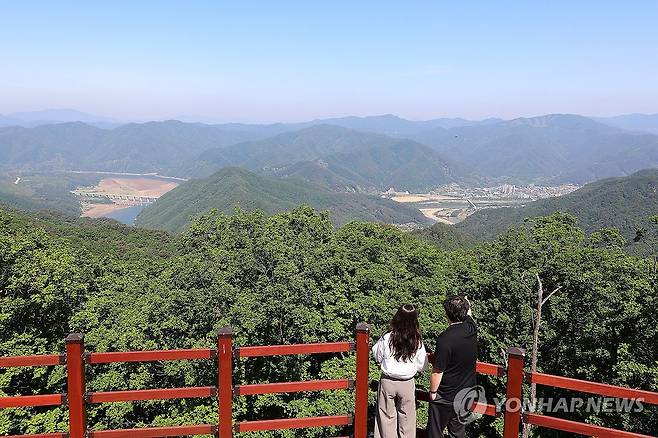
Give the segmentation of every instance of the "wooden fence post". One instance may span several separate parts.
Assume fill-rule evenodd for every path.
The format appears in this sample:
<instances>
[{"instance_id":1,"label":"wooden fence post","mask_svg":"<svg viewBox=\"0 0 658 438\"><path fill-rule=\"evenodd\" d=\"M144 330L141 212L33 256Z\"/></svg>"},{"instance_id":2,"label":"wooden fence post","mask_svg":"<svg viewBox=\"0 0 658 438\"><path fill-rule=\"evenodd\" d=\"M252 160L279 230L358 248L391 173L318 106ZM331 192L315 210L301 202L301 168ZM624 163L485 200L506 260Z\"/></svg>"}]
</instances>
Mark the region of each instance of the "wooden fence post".
<instances>
[{"instance_id":1,"label":"wooden fence post","mask_svg":"<svg viewBox=\"0 0 658 438\"><path fill-rule=\"evenodd\" d=\"M506 392L506 398L504 416L504 438L518 438L520 429L523 401L524 362L525 356L525 351L517 347L510 347L507 351L508 357Z\"/></svg>"},{"instance_id":2,"label":"wooden fence post","mask_svg":"<svg viewBox=\"0 0 658 438\"><path fill-rule=\"evenodd\" d=\"M233 367L232 330L230 327L220 328L218 335L218 396L219 438L232 438L233 430L232 407L233 390L232 371Z\"/></svg>"},{"instance_id":3,"label":"wooden fence post","mask_svg":"<svg viewBox=\"0 0 658 438\"><path fill-rule=\"evenodd\" d=\"M84 353L84 334L75 333L70 335L65 339L66 347L67 389L67 399L69 411L69 438L85 438L87 433L85 395L86 391Z\"/></svg>"},{"instance_id":4,"label":"wooden fence post","mask_svg":"<svg viewBox=\"0 0 658 438\"><path fill-rule=\"evenodd\" d=\"M356 371L355 394L355 411L353 424L354 430L354 438L366 438L367 434L368 418L367 419L368 408L369 370L370 338L370 327L365 323L359 323L356 327Z\"/></svg>"}]
</instances>

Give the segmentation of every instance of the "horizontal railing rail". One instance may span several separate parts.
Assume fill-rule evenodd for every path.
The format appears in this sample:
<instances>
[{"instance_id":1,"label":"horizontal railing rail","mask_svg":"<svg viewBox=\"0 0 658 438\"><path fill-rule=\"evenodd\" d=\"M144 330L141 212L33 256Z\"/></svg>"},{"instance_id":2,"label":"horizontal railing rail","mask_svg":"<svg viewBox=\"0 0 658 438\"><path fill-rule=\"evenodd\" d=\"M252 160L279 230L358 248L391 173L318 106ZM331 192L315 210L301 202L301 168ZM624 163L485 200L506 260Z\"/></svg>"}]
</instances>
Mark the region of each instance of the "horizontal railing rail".
<instances>
[{"instance_id":1,"label":"horizontal railing rail","mask_svg":"<svg viewBox=\"0 0 658 438\"><path fill-rule=\"evenodd\" d=\"M0 368L26 367L49 366L66 365L66 355L29 355L27 356L22 356L0 357Z\"/></svg>"},{"instance_id":2,"label":"horizontal railing rail","mask_svg":"<svg viewBox=\"0 0 658 438\"><path fill-rule=\"evenodd\" d=\"M526 413L523 416L524 423L528 424L560 431L601 438L652 438L652 436L623 431L569 420L552 417L534 413Z\"/></svg>"},{"instance_id":3,"label":"horizontal railing rail","mask_svg":"<svg viewBox=\"0 0 658 438\"><path fill-rule=\"evenodd\" d=\"M66 394L47 394L43 395L12 396L8 397L0 397L0 408L32 407L45 406L60 406L66 403Z\"/></svg>"},{"instance_id":4,"label":"horizontal railing rail","mask_svg":"<svg viewBox=\"0 0 658 438\"><path fill-rule=\"evenodd\" d=\"M45 433L39 434L19 435L15 435L5 436L2 438L69 438L69 434L67 433L63 433L59 432L57 433Z\"/></svg>"},{"instance_id":5,"label":"horizontal railing rail","mask_svg":"<svg viewBox=\"0 0 658 438\"><path fill-rule=\"evenodd\" d=\"M539 385L559 388L599 395L625 399L641 399L644 403L658 405L658 393L649 391L629 388L594 382L565 377L535 372L536 373L525 373L526 382L531 383L535 383Z\"/></svg>"},{"instance_id":6,"label":"horizontal railing rail","mask_svg":"<svg viewBox=\"0 0 658 438\"><path fill-rule=\"evenodd\" d=\"M476 366L476 372L480 374L493 376L498 377L504 377L506 373L505 367L500 365L477 361Z\"/></svg>"},{"instance_id":7,"label":"horizontal railing rail","mask_svg":"<svg viewBox=\"0 0 658 438\"><path fill-rule=\"evenodd\" d=\"M86 394L86 402L92 404L115 402L158 400L198 398L204 398L215 397L217 394L217 387L189 387L187 388L155 389L122 391L100 392L94 392Z\"/></svg>"}]
</instances>

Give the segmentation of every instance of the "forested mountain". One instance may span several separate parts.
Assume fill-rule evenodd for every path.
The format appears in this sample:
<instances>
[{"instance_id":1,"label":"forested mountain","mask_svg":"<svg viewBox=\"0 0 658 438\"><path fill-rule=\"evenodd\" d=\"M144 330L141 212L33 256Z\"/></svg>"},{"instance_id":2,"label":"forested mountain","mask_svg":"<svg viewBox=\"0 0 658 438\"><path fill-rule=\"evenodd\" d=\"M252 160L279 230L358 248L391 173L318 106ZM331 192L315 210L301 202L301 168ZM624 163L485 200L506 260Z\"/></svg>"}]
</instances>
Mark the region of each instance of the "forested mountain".
<instances>
[{"instance_id":1,"label":"forested mountain","mask_svg":"<svg viewBox=\"0 0 658 438\"><path fill-rule=\"evenodd\" d=\"M578 218L579 224L588 234L604 228L617 228L628 243L637 246L637 250L655 252L656 248L644 248L650 243L654 244L658 242L650 217L658 214L658 170L647 169L626 177L604 179L587 185L569 194L560 197L538 200L523 207L513 208L486 209L478 211L456 226L457 229L480 238L494 238L511 225L522 223L525 218L544 216L558 211L571 213Z\"/></svg>"},{"instance_id":2,"label":"forested mountain","mask_svg":"<svg viewBox=\"0 0 658 438\"><path fill-rule=\"evenodd\" d=\"M463 182L468 181L473 182L477 180L457 164L447 161L440 155L424 145L408 140L400 140L389 145L364 148L353 151L327 155L315 160L299 162L272 170L270 173L282 177L293 177L341 191L382 192L392 187L399 190L424 191L442 184L458 181Z\"/></svg>"},{"instance_id":3,"label":"forested mountain","mask_svg":"<svg viewBox=\"0 0 658 438\"><path fill-rule=\"evenodd\" d=\"M37 170L83 170L129 172L175 172L184 160L191 159L203 151L215 147L223 147L250 139L259 138L262 134L255 132L224 131L210 125L190 124L174 121L124 125L114 129L102 129L79 122L37 126L33 128L13 127L0 128L0 155L3 159L0 163L0 170L30 171Z\"/></svg>"},{"instance_id":4,"label":"forested mountain","mask_svg":"<svg viewBox=\"0 0 658 438\"><path fill-rule=\"evenodd\" d=\"M76 122L54 125L46 125L33 128L11 127L0 129L0 154L3 158L0 162L0 169L29 169L54 169L59 170L73 167L96 160L97 154L104 152L99 148L107 131L82 123Z\"/></svg>"},{"instance_id":5,"label":"forested mountain","mask_svg":"<svg viewBox=\"0 0 658 438\"><path fill-rule=\"evenodd\" d=\"M331 190L341 192L370 192L374 190L373 185L365 178L360 175L343 171L339 169L330 168L329 163L321 159L302 161L266 172L268 174L284 178L292 178L328 188Z\"/></svg>"},{"instance_id":6,"label":"forested mountain","mask_svg":"<svg viewBox=\"0 0 658 438\"><path fill-rule=\"evenodd\" d=\"M554 114L540 117L515 119L498 123L428 131L413 137L418 141L435 147L445 156L470 168L479 175L513 182L550 184L567 182L582 183L613 176L623 176L644 168L658 166L658 136L628 132L602 124L582 116Z\"/></svg>"},{"instance_id":7,"label":"forested mountain","mask_svg":"<svg viewBox=\"0 0 658 438\"><path fill-rule=\"evenodd\" d=\"M657 283L654 259L631 258L614 245L592 245L569 216L559 215L538 219L519 229L508 231L492 242L453 250L427 243L389 226L355 221L337 230L327 218L307 206L273 216L242 212L229 216L217 212L198 218L181 236L121 226L110 221L39 218L0 210L0 355L61 354L67 333L84 332L87 351L122 351L216 347L218 327L232 326L236 346L353 340L355 323L365 321L372 325L373 338L383 331L400 303L417 304L424 338L431 345L448 323L440 316L442 299L458 291L470 297L479 332L479 360L504 365L504 351L508 346L532 347L532 310L536 304L537 276L549 290L562 287L544 306L538 361L541 372L655 391L658 326ZM200 360L95 366L85 382L92 392L207 385L216 380L216 368ZM87 410L95 430L185 424L212 424L217 418L217 405L210 397L140 403L89 404ZM354 378L354 357L349 355L303 355L238 362L234 384ZM351 390L242 397L234 421L350 413L354 402ZM60 367L23 367L4 372L0 390L3 396L66 393L66 381ZM0 435L66 431L67 407L0 409ZM642 413L587 412L583 409L558 416L647 434L658 430L656 407L645 404ZM485 416L468 427L473 437L499 438L500 421ZM505 394L504 380L479 375L490 401ZM333 428L307 430L306 438L338 436L348 431ZM567 397L564 391L540 386L539 397ZM420 388L427 388L428 376L417 379ZM419 426L425 425L424 409L420 409ZM266 431L263 438L280 436Z\"/></svg>"},{"instance_id":8,"label":"forested mountain","mask_svg":"<svg viewBox=\"0 0 658 438\"><path fill-rule=\"evenodd\" d=\"M315 183L329 182L330 186L363 190L385 190L391 187L399 189L422 190L463 178L467 174L459 166L447 160L431 148L410 140L397 139L382 135L365 133L330 125L319 125L297 131L281 134L264 140L242 143L224 148L218 148L204 152L194 164L194 169L186 172L192 174L204 174L228 165L237 166L282 176L294 176Z\"/></svg>"},{"instance_id":9,"label":"forested mountain","mask_svg":"<svg viewBox=\"0 0 658 438\"><path fill-rule=\"evenodd\" d=\"M359 132L344 128L328 125L317 125L297 131L287 132L261 140L240 143L228 147L216 148L206 151L199 157L199 161L204 165L215 170L228 165L235 165L250 169L257 170L276 168L299 161L312 160L333 153L350 151L367 147L389 145L399 141L386 136ZM189 172L194 175L200 172Z\"/></svg>"},{"instance_id":10,"label":"forested mountain","mask_svg":"<svg viewBox=\"0 0 658 438\"><path fill-rule=\"evenodd\" d=\"M58 212L73 216L79 216L81 212L80 201L70 192L78 187L92 185L98 181L98 177L91 175L58 173L60 174L32 174L28 176L24 175L21 179L19 184L15 184L15 178L11 178L0 176L0 205L4 205L30 211L38 211L45 210Z\"/></svg>"},{"instance_id":11,"label":"forested mountain","mask_svg":"<svg viewBox=\"0 0 658 438\"><path fill-rule=\"evenodd\" d=\"M397 224L414 223L421 224L430 222L417 209L380 197L354 193L335 193L326 188L309 184L299 180L278 178L259 175L243 169L230 167L221 170L207 178L190 180L164 195L154 204L143 210L135 221L138 226L176 231L183 230L193 217L216 208L220 212L231 213L237 207L247 211L258 209L268 214L273 214L294 208L301 204L306 204L321 210L330 210L330 218L337 226L353 220L373 221Z\"/></svg>"},{"instance_id":12,"label":"forested mountain","mask_svg":"<svg viewBox=\"0 0 658 438\"><path fill-rule=\"evenodd\" d=\"M379 147L371 147L349 152L338 153L322 157L333 171L346 177L350 175L357 175L364 179L373 187L378 190L386 190L391 187L401 190L418 191L424 191L446 183L466 180L469 174L460 166L448 160L428 147L410 140L401 140L390 145Z\"/></svg>"}]
</instances>

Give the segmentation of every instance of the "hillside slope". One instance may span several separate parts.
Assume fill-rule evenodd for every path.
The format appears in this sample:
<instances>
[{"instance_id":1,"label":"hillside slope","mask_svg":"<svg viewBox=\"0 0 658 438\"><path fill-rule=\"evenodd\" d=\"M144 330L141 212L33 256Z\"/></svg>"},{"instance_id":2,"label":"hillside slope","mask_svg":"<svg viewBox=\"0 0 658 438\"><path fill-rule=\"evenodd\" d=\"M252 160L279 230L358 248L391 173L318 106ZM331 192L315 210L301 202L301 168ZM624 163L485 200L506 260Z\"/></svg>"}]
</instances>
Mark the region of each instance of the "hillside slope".
<instances>
[{"instance_id":1,"label":"hillside slope","mask_svg":"<svg viewBox=\"0 0 658 438\"><path fill-rule=\"evenodd\" d=\"M393 187L399 190L424 191L449 182L469 180L468 172L458 165L446 160L439 154L428 147L410 140L399 140L389 145L358 149L354 151L331 154L316 160L299 162L276 169L273 174L284 177L293 177L339 191L380 192ZM478 180L473 175L470 180Z\"/></svg>"},{"instance_id":2,"label":"hillside slope","mask_svg":"<svg viewBox=\"0 0 658 438\"><path fill-rule=\"evenodd\" d=\"M100 178L93 175L62 173L49 173L47 174L23 174L18 185L15 176L0 175L0 204L27 211L40 211L45 210L57 212L76 217L80 215L81 211L80 202L70 191L81 186L87 186L96 184Z\"/></svg>"},{"instance_id":3,"label":"hillside slope","mask_svg":"<svg viewBox=\"0 0 658 438\"><path fill-rule=\"evenodd\" d=\"M626 177L604 179L586 185L580 189L561 197L544 199L533 202L524 207L512 208L488 209L479 211L455 226L459 230L479 238L493 238L511 225L522 223L525 218L544 216L558 211L571 213L579 219L579 226L589 233L607 227L617 228L627 240L632 241L636 236L636 230L645 229L651 234L656 225L649 222L649 217L658 214L658 170L647 169Z\"/></svg>"},{"instance_id":4,"label":"hillside slope","mask_svg":"<svg viewBox=\"0 0 658 438\"><path fill-rule=\"evenodd\" d=\"M317 125L297 131L287 132L260 140L245 142L226 147L220 147L209 150L200 155L199 161L207 165L210 169L227 165L233 165L255 170L270 169L293 163L298 161L311 160L330 154L355 150L360 148L378 145L387 145L397 141L383 135L364 133L340 127L327 125Z\"/></svg>"},{"instance_id":5,"label":"hillside slope","mask_svg":"<svg viewBox=\"0 0 658 438\"><path fill-rule=\"evenodd\" d=\"M270 214L288 210L303 204L307 204L321 210L330 210L332 221L338 226L355 219L399 224L412 222L422 224L429 222L418 210L387 199L355 193L338 193L293 179L282 179L259 175L240 168L225 168L207 178L189 181L164 195L154 204L148 207L137 217L136 224L143 227L163 229L171 231L181 231L189 222L191 217L215 209L231 214L237 206L246 211L258 209Z\"/></svg>"},{"instance_id":6,"label":"hillside slope","mask_svg":"<svg viewBox=\"0 0 658 438\"><path fill-rule=\"evenodd\" d=\"M431 148L411 140L398 139L376 134L366 133L331 125L317 125L299 131L283 133L263 140L242 143L224 148L217 148L204 152L186 173L193 174L207 174L225 166L237 166L286 177L296 177L309 182L323 184L328 181L330 187L361 190L385 190L392 186L408 190L423 190L461 178L466 172Z\"/></svg>"}]
</instances>

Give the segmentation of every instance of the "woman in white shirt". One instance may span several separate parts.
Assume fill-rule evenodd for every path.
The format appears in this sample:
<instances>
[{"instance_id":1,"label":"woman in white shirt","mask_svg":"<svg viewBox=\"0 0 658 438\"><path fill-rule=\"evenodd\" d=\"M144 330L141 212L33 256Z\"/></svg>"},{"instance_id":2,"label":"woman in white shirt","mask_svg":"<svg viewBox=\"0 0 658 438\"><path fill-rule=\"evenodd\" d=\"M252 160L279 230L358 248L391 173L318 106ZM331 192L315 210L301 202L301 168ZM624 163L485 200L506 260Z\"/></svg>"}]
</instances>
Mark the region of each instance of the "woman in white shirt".
<instances>
[{"instance_id":1,"label":"woman in white shirt","mask_svg":"<svg viewBox=\"0 0 658 438\"><path fill-rule=\"evenodd\" d=\"M414 305L406 304L398 309L390 324L390 330L381 337L372 349L375 360L381 365L382 373L377 396L377 409L375 427L375 438L398 438L416 437L415 375L427 366L427 354L423 343L418 320L418 313Z\"/></svg>"}]
</instances>

